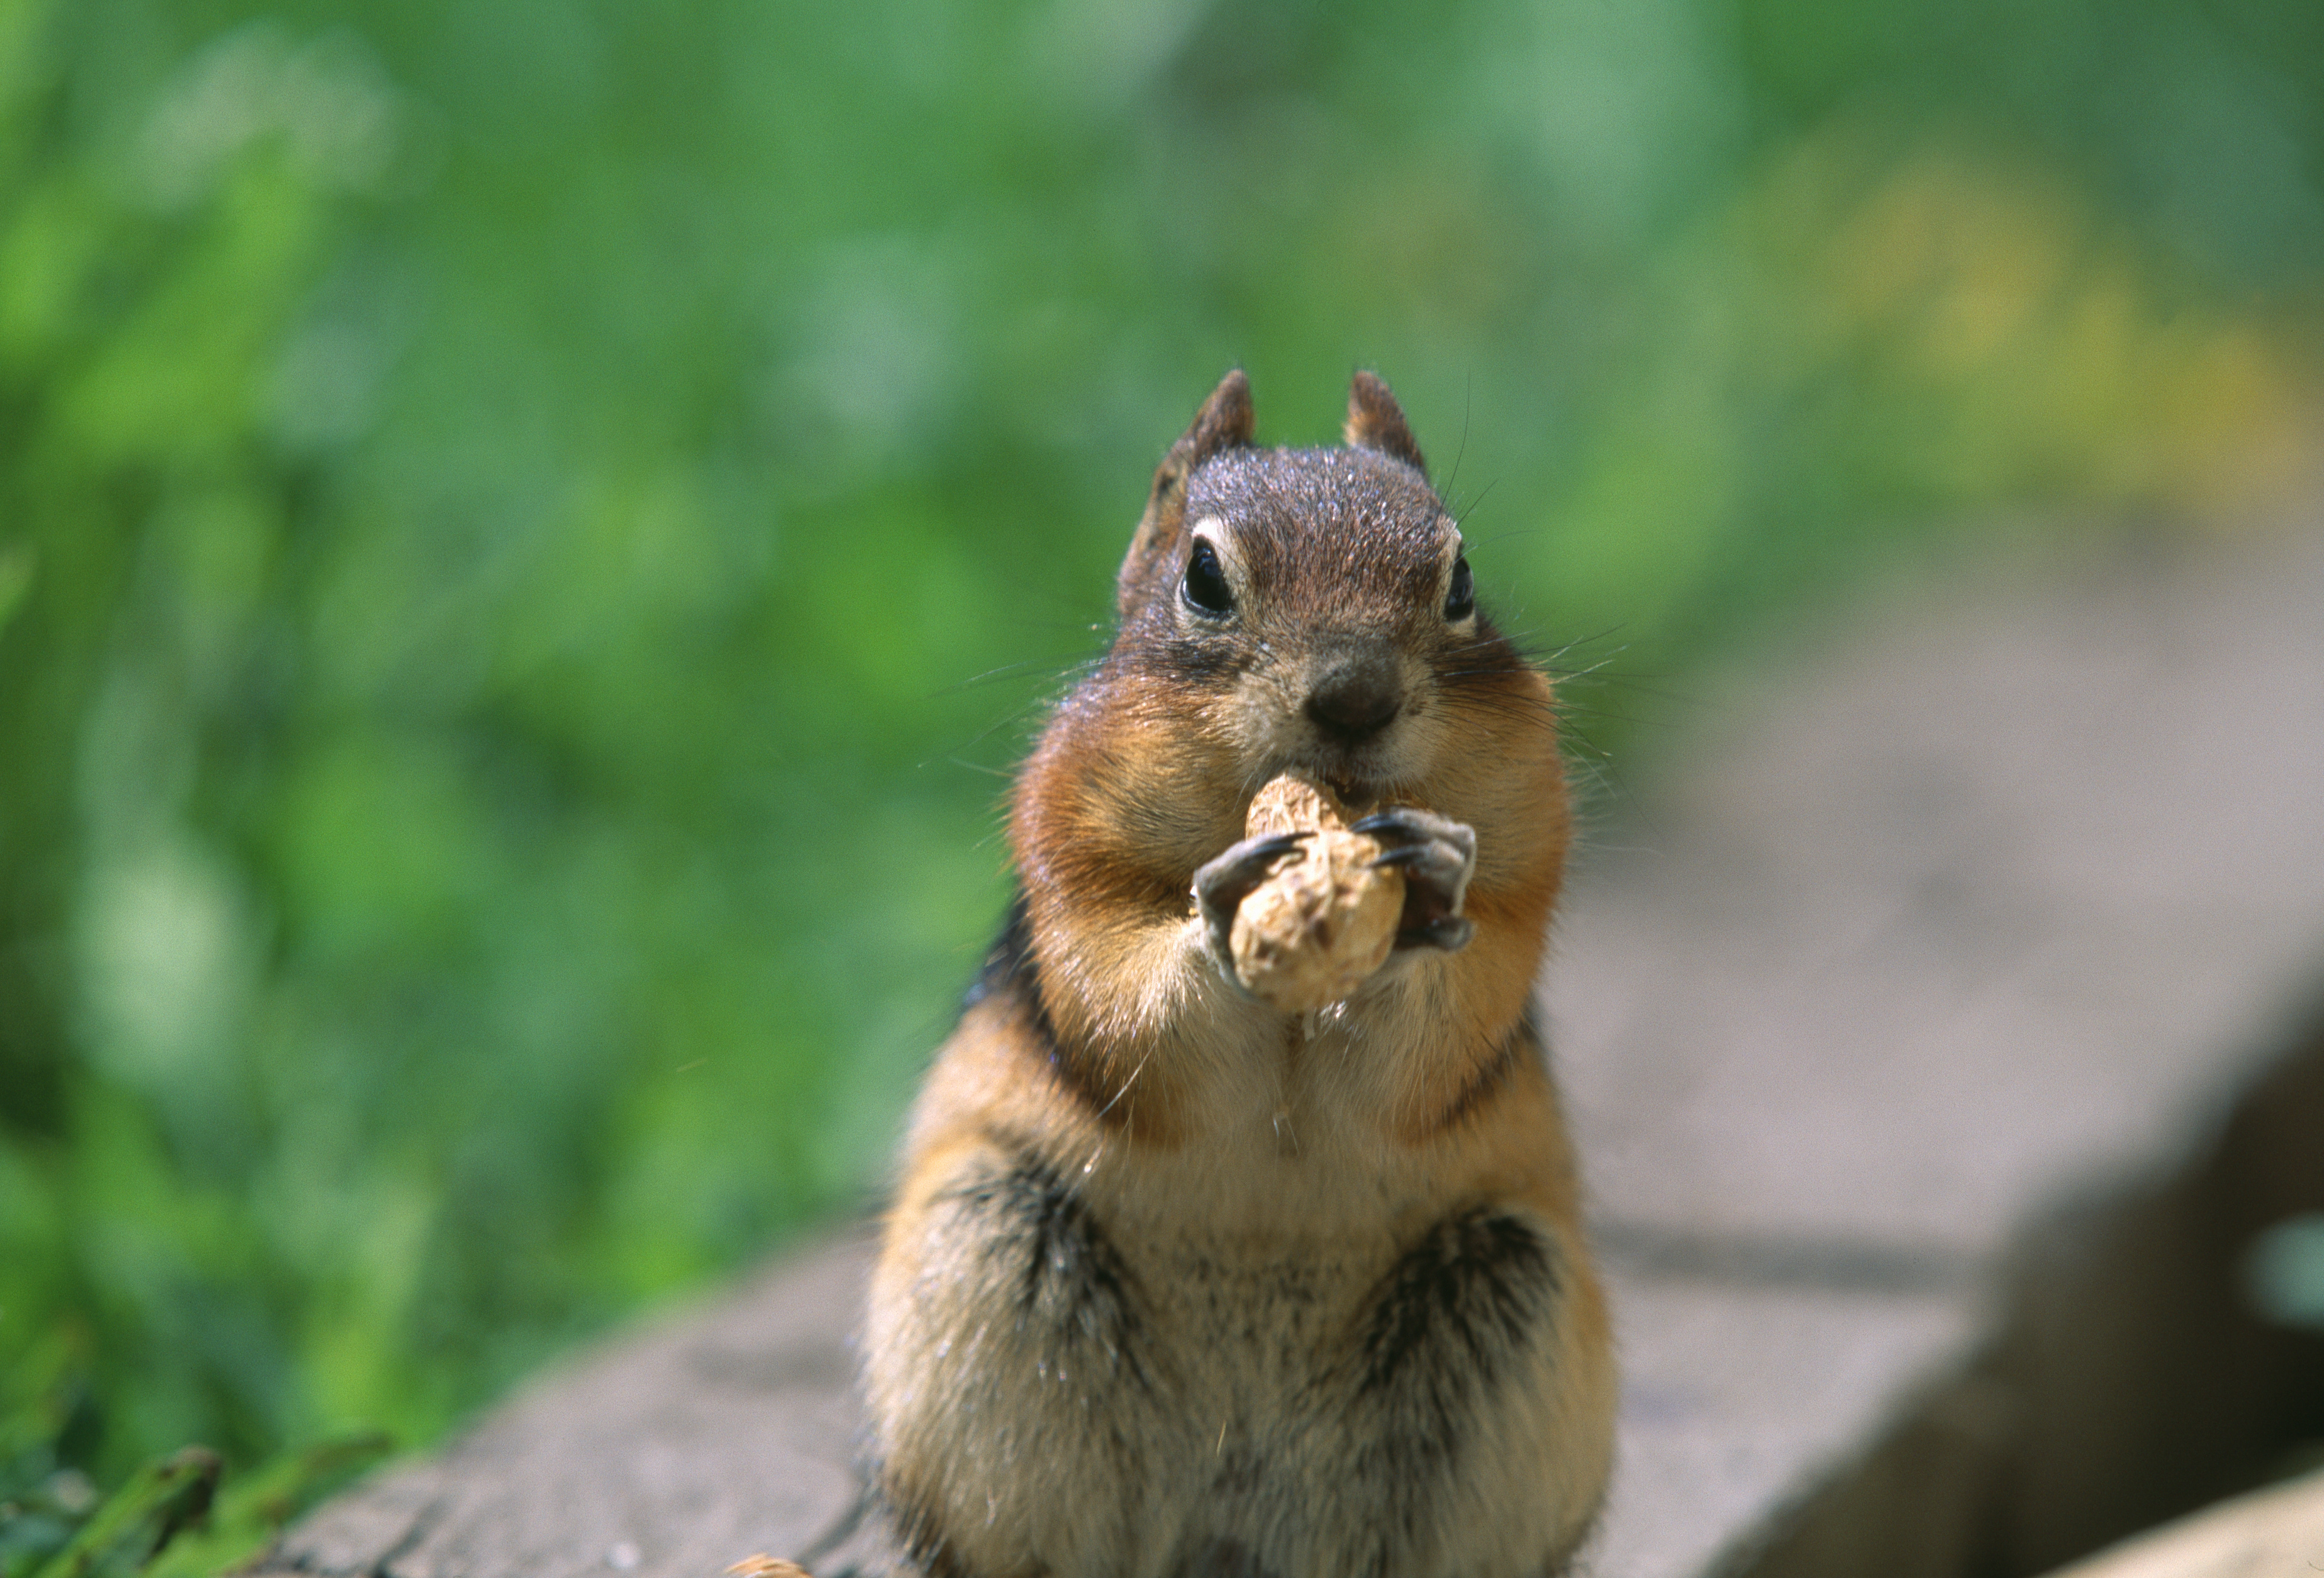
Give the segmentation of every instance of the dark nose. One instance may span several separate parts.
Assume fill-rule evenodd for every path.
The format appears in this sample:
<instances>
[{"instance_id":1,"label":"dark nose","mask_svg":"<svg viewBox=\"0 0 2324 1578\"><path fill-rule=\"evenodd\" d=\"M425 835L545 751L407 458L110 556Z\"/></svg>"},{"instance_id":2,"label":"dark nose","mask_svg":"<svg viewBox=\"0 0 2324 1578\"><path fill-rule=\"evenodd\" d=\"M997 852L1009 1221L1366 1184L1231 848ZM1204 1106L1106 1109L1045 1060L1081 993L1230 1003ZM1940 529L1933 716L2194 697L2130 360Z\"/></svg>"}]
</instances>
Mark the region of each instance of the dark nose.
<instances>
[{"instance_id":1,"label":"dark nose","mask_svg":"<svg viewBox=\"0 0 2324 1578\"><path fill-rule=\"evenodd\" d=\"M1307 716L1329 736L1342 743L1355 744L1374 736L1397 716L1404 699L1401 679L1391 664L1372 657L1354 657L1340 660L1325 670L1312 688L1305 707Z\"/></svg>"}]
</instances>

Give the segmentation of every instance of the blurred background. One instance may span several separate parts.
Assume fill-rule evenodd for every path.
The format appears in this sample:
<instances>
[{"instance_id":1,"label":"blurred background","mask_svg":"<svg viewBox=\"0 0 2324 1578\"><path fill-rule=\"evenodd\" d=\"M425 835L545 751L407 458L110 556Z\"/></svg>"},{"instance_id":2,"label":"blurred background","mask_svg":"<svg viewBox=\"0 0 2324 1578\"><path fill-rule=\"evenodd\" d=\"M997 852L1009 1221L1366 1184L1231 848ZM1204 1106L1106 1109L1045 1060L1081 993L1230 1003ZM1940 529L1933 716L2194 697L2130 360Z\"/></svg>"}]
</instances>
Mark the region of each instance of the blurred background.
<instances>
[{"instance_id":1,"label":"blurred background","mask_svg":"<svg viewBox=\"0 0 2324 1578\"><path fill-rule=\"evenodd\" d=\"M0 1542L26 1562L137 1463L195 1440L247 1469L368 1425L421 1445L567 1343L733 1269L876 1191L899 1112L1004 900L995 807L1045 698L1103 641L1111 575L1159 455L1226 366L1251 371L1265 442L1332 441L1352 367L1378 367L1403 397L1503 621L1571 670L1582 762L1613 765L1702 671L1935 549L1982 558L2144 537L2266 531L2317 478L2324 375L2324 9L2301 0L1474 0L1436 6L1204 0L0 0L0 1466L23 1508Z\"/></svg>"}]
</instances>

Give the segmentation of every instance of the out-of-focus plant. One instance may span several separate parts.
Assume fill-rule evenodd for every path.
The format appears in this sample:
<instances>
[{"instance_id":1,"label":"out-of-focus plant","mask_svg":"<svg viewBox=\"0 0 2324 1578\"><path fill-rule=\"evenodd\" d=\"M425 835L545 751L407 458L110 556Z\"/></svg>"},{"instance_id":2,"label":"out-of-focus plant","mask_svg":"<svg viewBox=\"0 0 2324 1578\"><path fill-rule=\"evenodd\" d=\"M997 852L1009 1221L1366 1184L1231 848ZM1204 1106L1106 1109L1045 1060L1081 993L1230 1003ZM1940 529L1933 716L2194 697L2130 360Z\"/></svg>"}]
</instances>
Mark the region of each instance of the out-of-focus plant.
<instances>
[{"instance_id":1,"label":"out-of-focus plant","mask_svg":"<svg viewBox=\"0 0 2324 1578\"><path fill-rule=\"evenodd\" d=\"M219 1455L204 1446L187 1445L138 1466L107 1494L70 1463L75 1408L52 1378L48 1392L0 1420L0 1578L92 1578L143 1573L152 1578L203 1578L234 1569L262 1551L293 1518L385 1457L391 1443L378 1432L351 1434L278 1455L257 1472L223 1474Z\"/></svg>"},{"instance_id":2,"label":"out-of-focus plant","mask_svg":"<svg viewBox=\"0 0 2324 1578\"><path fill-rule=\"evenodd\" d=\"M2275 323L2192 288L2121 221L2100 217L2070 187L1957 134L1901 137L1891 128L1842 122L1788 147L1663 257L1648 291L1658 318L1650 353L1609 383L1576 480L1550 507L1557 531L1529 568L1550 573L1563 600L1625 610L1654 639L1685 651L1716 647L1941 526L1975 526L1991 552L2018 539L2166 521L2181 529L2231 530L2274 518L2317 482L2324 392L2310 350Z\"/></svg>"},{"instance_id":3,"label":"out-of-focus plant","mask_svg":"<svg viewBox=\"0 0 2324 1578\"><path fill-rule=\"evenodd\" d=\"M0 598L7 604L0 647L0 1410L33 1405L16 1387L60 1343L104 1400L107 1435L130 1453L221 1426L235 1449L267 1444L281 1424L282 1368L273 1333L294 1315L291 1289L244 1223L239 1154L251 1140L228 1062L263 949L229 817L199 813L217 788L205 764L266 707L268 586L281 571L302 478L267 430L279 355L329 247L341 111L298 74L324 69L268 32L236 34L193 62L141 125L78 125L67 15L33 0L0 6Z\"/></svg>"}]
</instances>

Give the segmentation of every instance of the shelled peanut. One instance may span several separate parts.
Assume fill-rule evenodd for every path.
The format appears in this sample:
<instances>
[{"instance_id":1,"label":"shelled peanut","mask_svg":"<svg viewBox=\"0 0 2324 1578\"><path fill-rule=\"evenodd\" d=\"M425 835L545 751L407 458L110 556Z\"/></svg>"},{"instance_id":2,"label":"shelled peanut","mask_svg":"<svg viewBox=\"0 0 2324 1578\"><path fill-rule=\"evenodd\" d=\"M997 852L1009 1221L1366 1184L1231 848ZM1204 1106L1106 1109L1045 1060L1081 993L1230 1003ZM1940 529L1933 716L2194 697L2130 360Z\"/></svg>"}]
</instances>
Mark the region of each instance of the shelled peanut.
<instances>
[{"instance_id":1,"label":"shelled peanut","mask_svg":"<svg viewBox=\"0 0 2324 1578\"><path fill-rule=\"evenodd\" d=\"M1294 773L1271 780L1254 798L1247 817L1247 836L1301 831L1309 834L1241 903L1231 931L1231 952L1238 978L1255 996L1286 1011L1309 1011L1346 999L1382 965L1392 948L1404 899L1404 879L1397 870L1373 867L1383 847L1370 836L1348 831L1350 814L1328 788Z\"/></svg>"}]
</instances>

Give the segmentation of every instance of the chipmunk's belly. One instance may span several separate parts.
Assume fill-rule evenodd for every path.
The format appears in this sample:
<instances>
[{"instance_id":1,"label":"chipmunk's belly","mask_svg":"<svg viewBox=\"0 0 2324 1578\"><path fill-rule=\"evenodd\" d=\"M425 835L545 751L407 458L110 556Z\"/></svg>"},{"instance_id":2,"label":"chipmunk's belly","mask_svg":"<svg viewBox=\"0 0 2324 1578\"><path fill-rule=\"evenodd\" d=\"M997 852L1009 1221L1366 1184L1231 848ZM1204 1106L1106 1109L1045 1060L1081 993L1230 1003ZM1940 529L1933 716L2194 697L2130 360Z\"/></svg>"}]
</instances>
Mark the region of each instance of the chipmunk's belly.
<instances>
[{"instance_id":1,"label":"chipmunk's belly","mask_svg":"<svg viewBox=\"0 0 2324 1578\"><path fill-rule=\"evenodd\" d=\"M1259 1252L1221 1252L1201 1244L1156 1257L1140 1287L1152 1306L1176 1402L1195 1440L1206 1436L1212 1459L1222 1458L1240 1443L1247 1452L1267 1444L1277 1474L1296 1472L1301 1424L1342 1407L1353 1380L1349 1364L1367 1293L1385 1277L1395 1257L1384 1240L1374 1244L1284 1246Z\"/></svg>"},{"instance_id":2,"label":"chipmunk's belly","mask_svg":"<svg viewBox=\"0 0 2324 1578\"><path fill-rule=\"evenodd\" d=\"M1561 1421L1553 1251L1536 1230L1508 1218L1469 1218L1401 1245L1383 1232L1351 1241L1292 1243L1259 1250L1192 1241L1143 1260L1139 1282L1155 1319L1154 1384L1139 1408L1149 1449L1145 1528L1122 1569L1167 1578L1293 1578L1362 1570L1411 1574L1538 1574L1572 1543L1582 1518L1555 1486ZM1506 1265L1478 1264L1498 1252Z\"/></svg>"},{"instance_id":3,"label":"chipmunk's belly","mask_svg":"<svg viewBox=\"0 0 2324 1578\"><path fill-rule=\"evenodd\" d=\"M1610 1390L1602 1335L1568 1317L1596 1300L1579 1247L1524 1210L1474 1204L1404 1231L1343 1217L1333 1234L1231 1233L1119 1215L1038 1163L994 1154L973 1162L910 1232L892 1239L874 1305L870 1380L880 1417L887 1488L926 1548L974 1578L1036 1571L1067 1578L1332 1578L1357 1570L1415 1578L1538 1578L1562 1560L1584 1529L1604 1481Z\"/></svg>"}]
</instances>

